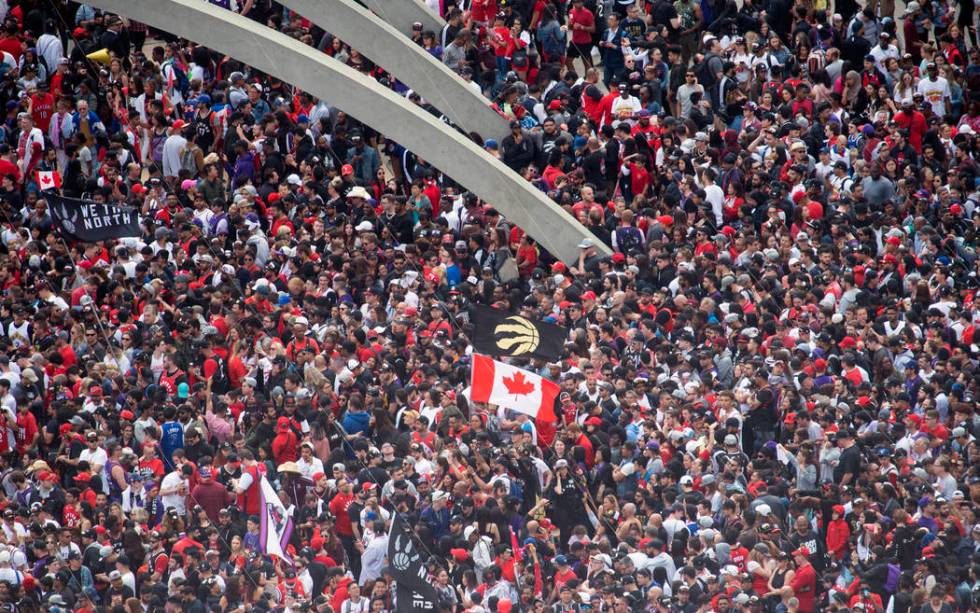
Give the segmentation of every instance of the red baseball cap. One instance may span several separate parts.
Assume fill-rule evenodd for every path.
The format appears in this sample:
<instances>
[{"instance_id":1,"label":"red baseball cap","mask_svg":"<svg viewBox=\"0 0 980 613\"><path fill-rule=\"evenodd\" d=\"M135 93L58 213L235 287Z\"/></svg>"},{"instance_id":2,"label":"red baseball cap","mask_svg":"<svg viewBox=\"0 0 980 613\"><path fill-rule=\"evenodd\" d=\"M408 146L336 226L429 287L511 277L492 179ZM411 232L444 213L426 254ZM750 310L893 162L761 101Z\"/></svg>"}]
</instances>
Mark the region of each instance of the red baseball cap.
<instances>
[{"instance_id":1,"label":"red baseball cap","mask_svg":"<svg viewBox=\"0 0 980 613\"><path fill-rule=\"evenodd\" d=\"M348 164L346 164L342 166L341 170L341 174L344 175L350 175L354 174L354 170L352 165Z\"/></svg>"}]
</instances>

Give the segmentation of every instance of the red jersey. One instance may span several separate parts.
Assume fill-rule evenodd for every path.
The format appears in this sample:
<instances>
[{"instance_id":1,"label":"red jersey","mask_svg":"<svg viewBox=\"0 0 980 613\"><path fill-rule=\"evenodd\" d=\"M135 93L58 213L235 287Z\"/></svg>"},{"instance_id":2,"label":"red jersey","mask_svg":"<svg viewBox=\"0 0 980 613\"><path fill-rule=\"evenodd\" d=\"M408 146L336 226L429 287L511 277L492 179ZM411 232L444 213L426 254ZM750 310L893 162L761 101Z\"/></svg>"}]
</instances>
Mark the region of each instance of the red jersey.
<instances>
[{"instance_id":1,"label":"red jersey","mask_svg":"<svg viewBox=\"0 0 980 613\"><path fill-rule=\"evenodd\" d=\"M16 418L16 442L18 453L24 453L35 436L39 431L37 425L36 419L30 411L24 412L18 411Z\"/></svg>"},{"instance_id":2,"label":"red jersey","mask_svg":"<svg viewBox=\"0 0 980 613\"><path fill-rule=\"evenodd\" d=\"M55 100L52 94L45 92L37 92L31 96L31 110L34 123L39 128L46 134L48 130L52 117L55 111Z\"/></svg>"}]
</instances>

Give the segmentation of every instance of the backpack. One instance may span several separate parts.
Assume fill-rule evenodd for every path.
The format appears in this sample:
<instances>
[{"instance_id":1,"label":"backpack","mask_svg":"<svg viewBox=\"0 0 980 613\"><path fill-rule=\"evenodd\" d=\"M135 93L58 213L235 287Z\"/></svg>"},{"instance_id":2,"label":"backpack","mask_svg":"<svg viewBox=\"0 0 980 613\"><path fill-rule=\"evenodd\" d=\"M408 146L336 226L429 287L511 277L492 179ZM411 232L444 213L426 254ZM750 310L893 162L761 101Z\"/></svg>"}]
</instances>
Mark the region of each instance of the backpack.
<instances>
[{"instance_id":1,"label":"backpack","mask_svg":"<svg viewBox=\"0 0 980 613\"><path fill-rule=\"evenodd\" d=\"M718 81L712 72L709 65L710 61L718 57L715 53L708 53L701 62L696 65L695 70L698 82L708 91Z\"/></svg>"},{"instance_id":2,"label":"backpack","mask_svg":"<svg viewBox=\"0 0 980 613\"><path fill-rule=\"evenodd\" d=\"M216 355L211 357L216 361L218 367L212 376L211 385L211 392L214 394L226 394L230 388L230 378L227 361Z\"/></svg>"},{"instance_id":3,"label":"backpack","mask_svg":"<svg viewBox=\"0 0 980 613\"><path fill-rule=\"evenodd\" d=\"M630 226L626 226L617 228L616 233L617 244L620 252L626 253L634 249L642 250L643 244L643 238L641 233L636 227Z\"/></svg>"},{"instance_id":4,"label":"backpack","mask_svg":"<svg viewBox=\"0 0 980 613\"><path fill-rule=\"evenodd\" d=\"M186 73L175 60L172 60L168 63L172 70L174 82L173 85L182 93L186 92L189 88L190 84Z\"/></svg>"},{"instance_id":5,"label":"backpack","mask_svg":"<svg viewBox=\"0 0 980 613\"><path fill-rule=\"evenodd\" d=\"M884 591L889 594L894 594L897 592L901 575L901 568L897 565L889 563L887 566L887 577L884 583Z\"/></svg>"},{"instance_id":6,"label":"backpack","mask_svg":"<svg viewBox=\"0 0 980 613\"><path fill-rule=\"evenodd\" d=\"M198 172L196 160L195 150L189 146L185 147L180 156L181 168L190 172L192 176Z\"/></svg>"},{"instance_id":7,"label":"backpack","mask_svg":"<svg viewBox=\"0 0 980 613\"><path fill-rule=\"evenodd\" d=\"M524 481L518 478L511 476L508 479L510 485L509 490L509 495L514 497L522 501L524 500Z\"/></svg>"}]
</instances>

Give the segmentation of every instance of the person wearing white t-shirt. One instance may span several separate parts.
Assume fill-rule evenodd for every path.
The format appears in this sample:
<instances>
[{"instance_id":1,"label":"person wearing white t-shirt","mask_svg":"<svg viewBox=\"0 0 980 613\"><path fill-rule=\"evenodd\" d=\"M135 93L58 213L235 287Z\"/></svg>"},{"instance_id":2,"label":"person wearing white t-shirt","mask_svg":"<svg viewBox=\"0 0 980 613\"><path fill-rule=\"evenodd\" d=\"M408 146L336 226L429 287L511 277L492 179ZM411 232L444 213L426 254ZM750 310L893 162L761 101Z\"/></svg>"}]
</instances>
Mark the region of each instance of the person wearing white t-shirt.
<instances>
[{"instance_id":1,"label":"person wearing white t-shirt","mask_svg":"<svg viewBox=\"0 0 980 613\"><path fill-rule=\"evenodd\" d=\"M93 474L98 475L106 464L108 460L107 452L99 446L98 434L94 431L89 431L86 436L87 447L79 454L79 461L84 461L88 463Z\"/></svg>"},{"instance_id":2,"label":"person wearing white t-shirt","mask_svg":"<svg viewBox=\"0 0 980 613\"><path fill-rule=\"evenodd\" d=\"M702 179L703 188L705 193L705 201L710 204L717 224L720 227L723 223L723 217L724 193L721 187L715 184L716 173L713 169L709 168L703 172Z\"/></svg>"},{"instance_id":3,"label":"person wearing white t-shirt","mask_svg":"<svg viewBox=\"0 0 980 613\"><path fill-rule=\"evenodd\" d=\"M301 444L300 449L300 457L296 463L300 470L301 475L308 479L313 480L313 475L320 473L324 473L324 469L322 461L313 454L313 444L307 441Z\"/></svg>"},{"instance_id":4,"label":"person wearing white t-shirt","mask_svg":"<svg viewBox=\"0 0 980 613\"><path fill-rule=\"evenodd\" d=\"M620 95L614 99L611 104L611 114L614 119L627 120L632 118L642 107L640 101L634 96L630 95L628 87L624 84L620 84L619 89Z\"/></svg>"},{"instance_id":5,"label":"person wearing white t-shirt","mask_svg":"<svg viewBox=\"0 0 980 613\"><path fill-rule=\"evenodd\" d=\"M6 582L14 587L19 586L23 580L24 576L22 572L18 571L11 567L11 550L4 549L3 551L0 551L0 582Z\"/></svg>"},{"instance_id":6,"label":"person wearing white t-shirt","mask_svg":"<svg viewBox=\"0 0 980 613\"><path fill-rule=\"evenodd\" d=\"M3 531L6 542L22 542L27 539L28 533L24 525L16 520L16 514L13 509L8 509L4 511L2 524L0 522L0 527Z\"/></svg>"},{"instance_id":7,"label":"person wearing white t-shirt","mask_svg":"<svg viewBox=\"0 0 980 613\"><path fill-rule=\"evenodd\" d=\"M876 68L884 74L887 73L886 64L887 59L892 58L899 60L901 59L901 54L896 46L889 44L890 40L890 35L884 32L880 33L880 44L876 45L869 53L874 59Z\"/></svg>"},{"instance_id":8,"label":"person wearing white t-shirt","mask_svg":"<svg viewBox=\"0 0 980 613\"><path fill-rule=\"evenodd\" d=\"M173 508L180 517L186 515L186 497L188 493L189 483L189 478L193 473L193 467L189 464L184 464L181 468L168 473L161 482L160 491L161 501L165 509L169 509Z\"/></svg>"},{"instance_id":9,"label":"person wearing white t-shirt","mask_svg":"<svg viewBox=\"0 0 980 613\"><path fill-rule=\"evenodd\" d=\"M940 117L944 117L947 113L951 111L951 91L948 82L945 78L938 76L938 69L935 63L930 62L927 66L927 77L923 77L919 82L916 91L921 94L931 106L934 114Z\"/></svg>"}]
</instances>

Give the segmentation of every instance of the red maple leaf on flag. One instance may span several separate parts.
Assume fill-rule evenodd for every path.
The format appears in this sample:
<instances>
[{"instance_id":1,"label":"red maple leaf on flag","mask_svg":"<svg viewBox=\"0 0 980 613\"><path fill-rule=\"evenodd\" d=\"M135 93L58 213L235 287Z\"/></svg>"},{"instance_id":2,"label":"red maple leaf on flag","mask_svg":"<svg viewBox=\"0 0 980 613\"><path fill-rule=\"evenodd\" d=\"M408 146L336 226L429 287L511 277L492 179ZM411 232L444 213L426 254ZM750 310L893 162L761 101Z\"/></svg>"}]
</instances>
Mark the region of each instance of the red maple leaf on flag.
<instances>
[{"instance_id":1,"label":"red maple leaf on flag","mask_svg":"<svg viewBox=\"0 0 980 613\"><path fill-rule=\"evenodd\" d=\"M47 185L49 184L53 181L50 175L46 174L42 174L40 180L42 184Z\"/></svg>"},{"instance_id":2,"label":"red maple leaf on flag","mask_svg":"<svg viewBox=\"0 0 980 613\"><path fill-rule=\"evenodd\" d=\"M522 372L516 372L510 377L504 377L502 381L508 392L516 396L519 395L526 395L534 391L536 388L535 384L526 380Z\"/></svg>"}]
</instances>

